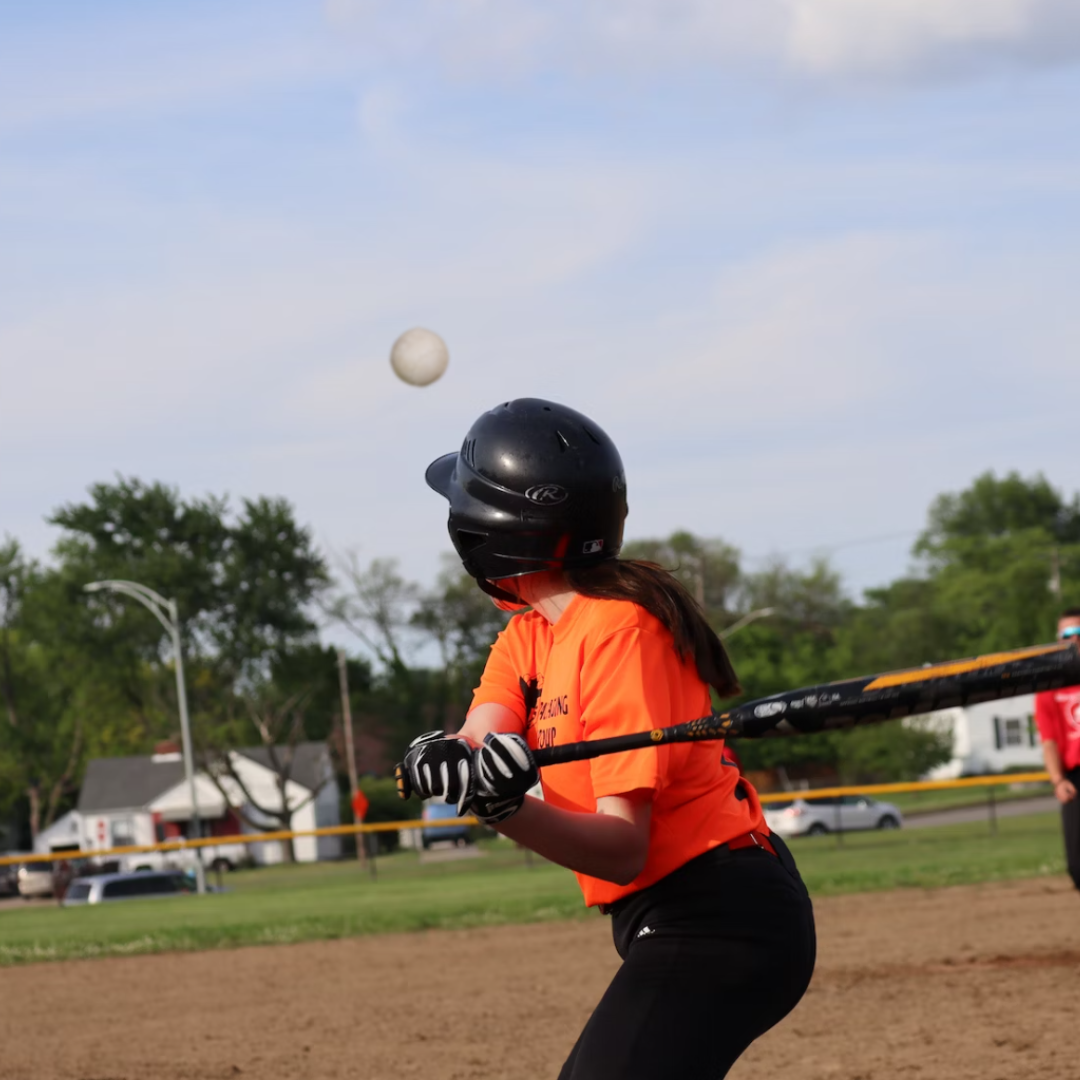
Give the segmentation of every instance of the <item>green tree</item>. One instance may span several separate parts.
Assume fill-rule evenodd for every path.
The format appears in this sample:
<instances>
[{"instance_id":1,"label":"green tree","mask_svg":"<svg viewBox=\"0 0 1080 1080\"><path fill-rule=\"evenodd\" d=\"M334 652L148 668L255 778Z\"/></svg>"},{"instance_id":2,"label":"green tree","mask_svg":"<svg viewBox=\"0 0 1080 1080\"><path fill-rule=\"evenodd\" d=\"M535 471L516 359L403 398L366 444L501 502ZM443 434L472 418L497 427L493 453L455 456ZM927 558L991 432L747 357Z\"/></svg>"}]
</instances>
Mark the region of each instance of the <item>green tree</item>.
<instances>
[{"instance_id":1,"label":"green tree","mask_svg":"<svg viewBox=\"0 0 1080 1080\"><path fill-rule=\"evenodd\" d=\"M33 838L70 803L87 755L109 745L131 745L133 736L137 740L143 717L131 721L127 704L105 678L102 667L92 662L79 646L87 622L85 611L71 610L69 584L60 570L45 569L24 557L17 543L9 540L0 546L0 686L5 722L0 725L0 810L8 812L20 801L26 808L25 824ZM153 681L144 670L143 682Z\"/></svg>"},{"instance_id":2,"label":"green tree","mask_svg":"<svg viewBox=\"0 0 1080 1080\"><path fill-rule=\"evenodd\" d=\"M940 495L930 507L928 525L913 550L923 560L936 592L933 604L953 625L953 651L959 654L1032 644L1051 635L1058 610L1080 600L1080 508L1075 497L1070 504L1040 475L1027 481L1014 472L1001 479L987 472L962 493Z\"/></svg>"},{"instance_id":3,"label":"green tree","mask_svg":"<svg viewBox=\"0 0 1080 1080\"><path fill-rule=\"evenodd\" d=\"M296 522L290 505L282 499L243 500L241 512L231 519L225 498L213 497L184 501L173 487L121 478L115 483L93 485L89 502L64 506L50 520L64 531L54 553L73 579L83 583L96 579L118 578L137 581L178 602L185 653L224 669L226 677L234 680L255 675L296 646L315 640L316 628L310 610L329 580L325 562L314 547L310 533ZM164 631L150 613L106 593L95 601L102 616L97 625L101 643L157 661L164 645Z\"/></svg>"},{"instance_id":4,"label":"green tree","mask_svg":"<svg viewBox=\"0 0 1080 1080\"><path fill-rule=\"evenodd\" d=\"M438 698L436 705L441 724L446 730L454 730L463 723L492 644L510 616L497 608L455 558L447 555L434 589L421 594L419 604L411 619L412 625L422 631L438 648L441 664L435 687Z\"/></svg>"},{"instance_id":5,"label":"green tree","mask_svg":"<svg viewBox=\"0 0 1080 1080\"><path fill-rule=\"evenodd\" d=\"M645 539L627 543L622 552L622 558L648 560L663 566L688 589L713 623L719 627L734 621L740 611L742 580L737 549L720 540L702 539L686 531L677 531L664 540Z\"/></svg>"}]
</instances>

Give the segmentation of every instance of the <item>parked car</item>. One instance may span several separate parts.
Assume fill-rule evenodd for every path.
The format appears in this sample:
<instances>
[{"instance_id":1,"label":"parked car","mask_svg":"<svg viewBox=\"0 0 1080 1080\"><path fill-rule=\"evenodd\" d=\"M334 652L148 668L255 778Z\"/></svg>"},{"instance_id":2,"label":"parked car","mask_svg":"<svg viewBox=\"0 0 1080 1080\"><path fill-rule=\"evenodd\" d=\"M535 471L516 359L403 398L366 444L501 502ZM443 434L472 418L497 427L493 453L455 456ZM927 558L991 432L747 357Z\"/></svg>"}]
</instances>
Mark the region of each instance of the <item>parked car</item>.
<instances>
[{"instance_id":1,"label":"parked car","mask_svg":"<svg viewBox=\"0 0 1080 1080\"><path fill-rule=\"evenodd\" d=\"M103 874L77 878L69 884L62 906L78 906L123 900L173 896L193 892L191 881L184 873L175 871L150 871Z\"/></svg>"},{"instance_id":2,"label":"parked car","mask_svg":"<svg viewBox=\"0 0 1080 1080\"><path fill-rule=\"evenodd\" d=\"M249 858L248 848L241 844L224 844L198 849L191 848L168 851L144 852L120 857L120 866L127 871L166 870L181 870L194 872L195 867L200 858L206 870L229 872L246 863Z\"/></svg>"},{"instance_id":3,"label":"parked car","mask_svg":"<svg viewBox=\"0 0 1080 1080\"><path fill-rule=\"evenodd\" d=\"M461 824L453 825L429 826L425 824L421 831L421 842L424 849L429 848L432 843L442 841L451 841L460 846L467 844L470 840L470 826ZM458 814L455 806L445 803L432 801L425 805L421 817L425 823L458 818Z\"/></svg>"},{"instance_id":4,"label":"parked car","mask_svg":"<svg viewBox=\"0 0 1080 1080\"><path fill-rule=\"evenodd\" d=\"M19 864L16 876L19 894L25 899L45 897L50 897L54 894L53 867L51 862L30 862Z\"/></svg>"},{"instance_id":5,"label":"parked car","mask_svg":"<svg viewBox=\"0 0 1080 1080\"><path fill-rule=\"evenodd\" d=\"M900 810L892 804L861 795L845 795L828 797L797 797L788 801L770 802L763 807L769 829L784 837L807 835L821 835L829 832L900 828L904 822Z\"/></svg>"}]
</instances>

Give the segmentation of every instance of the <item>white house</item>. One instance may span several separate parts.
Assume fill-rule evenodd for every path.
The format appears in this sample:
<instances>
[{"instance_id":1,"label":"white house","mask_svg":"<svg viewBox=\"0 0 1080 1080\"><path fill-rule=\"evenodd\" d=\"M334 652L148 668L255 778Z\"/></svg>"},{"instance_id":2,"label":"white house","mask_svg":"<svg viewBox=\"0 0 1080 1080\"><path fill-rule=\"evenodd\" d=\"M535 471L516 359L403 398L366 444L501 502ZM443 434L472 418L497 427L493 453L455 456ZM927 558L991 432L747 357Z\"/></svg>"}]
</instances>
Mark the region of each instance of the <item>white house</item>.
<instances>
[{"instance_id":1,"label":"white house","mask_svg":"<svg viewBox=\"0 0 1080 1080\"><path fill-rule=\"evenodd\" d=\"M1011 769L1022 768L1043 769L1041 746L1034 720L1034 696L1030 694L1012 698L940 710L923 718L933 730L951 734L953 743L953 754L951 760L928 773L927 779L952 779L960 776L1001 773Z\"/></svg>"},{"instance_id":2,"label":"white house","mask_svg":"<svg viewBox=\"0 0 1080 1080\"><path fill-rule=\"evenodd\" d=\"M180 754L171 750L150 756L95 759L88 763L77 808L38 834L35 851L88 850L153 843L192 835L192 804ZM297 807L291 818L291 829L302 831L340 824L338 790L328 750L324 743L303 743L296 745L285 789L287 805ZM204 836L227 836L280 828L278 821L260 816L238 783L227 777L222 782L227 799L205 772L195 772L196 800ZM230 762L253 801L269 809L281 807L279 782L265 747L230 751ZM282 848L278 842L245 845L222 845L205 849L204 859L209 866L216 858L235 865L246 852L260 864L282 861ZM293 842L297 861L306 862L339 857L341 844L338 837L301 837ZM254 829L238 811L262 826ZM131 856L131 861L148 862L148 856Z\"/></svg>"}]
</instances>

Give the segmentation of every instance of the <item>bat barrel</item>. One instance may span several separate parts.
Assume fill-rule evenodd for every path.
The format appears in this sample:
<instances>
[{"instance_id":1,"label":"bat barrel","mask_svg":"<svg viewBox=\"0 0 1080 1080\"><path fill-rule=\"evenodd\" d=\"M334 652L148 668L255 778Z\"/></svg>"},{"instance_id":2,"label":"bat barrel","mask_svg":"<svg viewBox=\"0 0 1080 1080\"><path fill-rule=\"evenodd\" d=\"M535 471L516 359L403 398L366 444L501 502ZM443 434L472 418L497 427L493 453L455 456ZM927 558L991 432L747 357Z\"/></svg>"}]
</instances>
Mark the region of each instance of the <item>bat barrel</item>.
<instances>
[{"instance_id":1,"label":"bat barrel","mask_svg":"<svg viewBox=\"0 0 1080 1080\"><path fill-rule=\"evenodd\" d=\"M732 736L754 738L813 733L907 717L948 708L1080 684L1080 648L1069 642L1001 653L802 689L745 704L720 715L730 720Z\"/></svg>"}]
</instances>

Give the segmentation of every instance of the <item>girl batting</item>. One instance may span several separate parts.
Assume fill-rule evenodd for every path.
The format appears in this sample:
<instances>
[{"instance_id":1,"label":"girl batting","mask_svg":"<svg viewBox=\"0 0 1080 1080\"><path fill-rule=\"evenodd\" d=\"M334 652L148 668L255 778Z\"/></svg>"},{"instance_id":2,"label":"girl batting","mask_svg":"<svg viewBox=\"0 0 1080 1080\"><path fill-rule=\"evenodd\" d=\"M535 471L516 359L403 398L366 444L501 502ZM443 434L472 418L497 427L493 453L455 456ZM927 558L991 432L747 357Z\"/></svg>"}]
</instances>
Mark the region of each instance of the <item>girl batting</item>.
<instances>
[{"instance_id":1,"label":"girl batting","mask_svg":"<svg viewBox=\"0 0 1080 1080\"><path fill-rule=\"evenodd\" d=\"M691 596L676 579L655 564L618 559L628 502L622 461L611 439L589 418L556 403L522 398L491 409L473 424L460 450L436 460L426 472L429 485L450 501L449 533L465 568L501 607L518 611L494 645L465 723L456 739L434 731L413 742L404 764L416 793L455 803L537 853L576 872L586 902L611 916L614 941L623 963L570 1053L559 1080L661 1080L723 1077L747 1046L792 1010L807 988L814 965L815 937L811 905L788 849L766 827L756 792L724 756L720 741L679 744L551 766L538 773L532 749L670 726L711 712L710 686L722 699L741 692L725 650ZM540 779L544 800L525 794Z\"/></svg>"}]
</instances>

